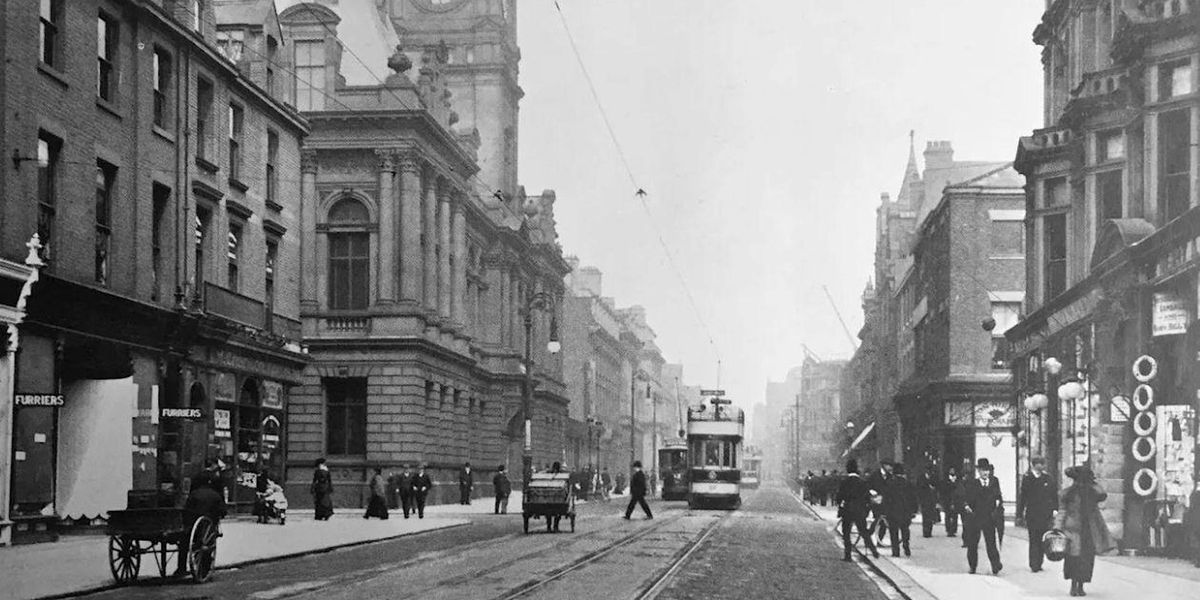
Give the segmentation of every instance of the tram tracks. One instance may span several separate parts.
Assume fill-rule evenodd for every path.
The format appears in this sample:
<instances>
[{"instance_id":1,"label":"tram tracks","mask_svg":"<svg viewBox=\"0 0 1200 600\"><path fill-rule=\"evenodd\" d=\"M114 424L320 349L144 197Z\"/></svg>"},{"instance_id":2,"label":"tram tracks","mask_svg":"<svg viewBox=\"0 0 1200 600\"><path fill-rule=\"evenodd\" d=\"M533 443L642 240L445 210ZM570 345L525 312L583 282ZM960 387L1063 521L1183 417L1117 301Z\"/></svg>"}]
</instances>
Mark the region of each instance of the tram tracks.
<instances>
[{"instance_id":1,"label":"tram tracks","mask_svg":"<svg viewBox=\"0 0 1200 600\"><path fill-rule=\"evenodd\" d=\"M530 596L550 586L601 562L615 553L651 536L665 531L673 524L689 516L697 516L697 512L689 510L683 513L666 518L652 526L638 530L551 571L505 592L493 600L514 600ZM647 582L643 583L632 597L638 600L653 600L664 590L689 560L733 513L732 511L707 524L689 541L672 555L666 565L659 568Z\"/></svg>"}]
</instances>

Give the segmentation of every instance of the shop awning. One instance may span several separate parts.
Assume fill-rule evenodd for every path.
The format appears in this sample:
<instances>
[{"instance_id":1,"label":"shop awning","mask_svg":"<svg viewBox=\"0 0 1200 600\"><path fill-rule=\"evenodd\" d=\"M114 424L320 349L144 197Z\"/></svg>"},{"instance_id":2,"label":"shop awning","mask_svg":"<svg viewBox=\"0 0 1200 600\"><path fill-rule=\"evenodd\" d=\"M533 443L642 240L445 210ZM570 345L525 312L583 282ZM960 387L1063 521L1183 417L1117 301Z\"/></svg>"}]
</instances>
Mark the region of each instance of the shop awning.
<instances>
[{"instance_id":1,"label":"shop awning","mask_svg":"<svg viewBox=\"0 0 1200 600\"><path fill-rule=\"evenodd\" d=\"M844 451L841 456L844 458L851 452L857 448L866 437L868 435L872 432L875 426L875 422L871 422L853 441L847 450Z\"/></svg>"}]
</instances>

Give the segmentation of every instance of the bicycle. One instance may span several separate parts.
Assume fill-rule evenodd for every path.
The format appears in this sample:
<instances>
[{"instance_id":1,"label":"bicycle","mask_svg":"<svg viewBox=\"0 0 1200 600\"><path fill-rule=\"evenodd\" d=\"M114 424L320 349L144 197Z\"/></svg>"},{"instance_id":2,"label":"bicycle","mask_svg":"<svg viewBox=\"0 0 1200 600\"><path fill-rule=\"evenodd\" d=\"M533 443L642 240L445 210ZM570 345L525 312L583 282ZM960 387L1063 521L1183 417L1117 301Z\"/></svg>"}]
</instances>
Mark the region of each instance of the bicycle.
<instances>
[{"instance_id":1,"label":"bicycle","mask_svg":"<svg viewBox=\"0 0 1200 600\"><path fill-rule=\"evenodd\" d=\"M887 533L888 522L886 516L880 515L870 522L867 527L868 535L871 535L877 548L891 548L891 543L890 537ZM851 528L850 532L851 542L853 546L858 546L861 536L857 529L853 527L852 523L846 523L843 517L839 517L835 524L835 531L841 540L843 527L850 526Z\"/></svg>"}]
</instances>

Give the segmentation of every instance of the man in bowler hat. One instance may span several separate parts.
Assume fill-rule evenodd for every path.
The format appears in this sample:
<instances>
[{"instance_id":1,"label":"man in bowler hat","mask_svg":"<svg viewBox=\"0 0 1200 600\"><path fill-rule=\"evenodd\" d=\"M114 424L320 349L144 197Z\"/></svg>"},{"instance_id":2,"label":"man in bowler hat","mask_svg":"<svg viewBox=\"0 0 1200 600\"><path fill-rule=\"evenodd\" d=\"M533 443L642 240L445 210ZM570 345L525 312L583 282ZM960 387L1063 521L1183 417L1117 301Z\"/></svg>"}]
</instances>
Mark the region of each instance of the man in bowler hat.
<instances>
[{"instance_id":1,"label":"man in bowler hat","mask_svg":"<svg viewBox=\"0 0 1200 600\"><path fill-rule=\"evenodd\" d=\"M844 561L852 561L851 527L857 528L860 537L875 558L880 556L872 539L871 533L867 526L866 519L871 510L871 494L869 486L859 475L857 462L851 458L846 465L847 475L841 482L836 494L835 502L838 506L838 512L842 522L841 530L844 552Z\"/></svg>"},{"instance_id":2,"label":"man in bowler hat","mask_svg":"<svg viewBox=\"0 0 1200 600\"><path fill-rule=\"evenodd\" d=\"M963 512L965 521L964 536L970 573L976 573L978 561L978 546L981 536L984 540L993 575L998 574L1002 568L997 542L998 518L1003 519L1002 506L1003 500L998 480L993 475L993 467L985 457L977 461L976 470L978 477L966 482Z\"/></svg>"},{"instance_id":3,"label":"man in bowler hat","mask_svg":"<svg viewBox=\"0 0 1200 600\"><path fill-rule=\"evenodd\" d=\"M397 480L397 485L398 493L402 508L403 514L406 519L410 517L410 513L414 511L414 498L415 494L414 485L414 477L411 471L410 465L404 464L402 473Z\"/></svg>"},{"instance_id":4,"label":"man in bowler hat","mask_svg":"<svg viewBox=\"0 0 1200 600\"><path fill-rule=\"evenodd\" d=\"M1042 538L1052 525L1054 514L1058 507L1058 489L1056 483L1045 471L1045 460L1040 457L1033 457L1030 470L1023 476L1018 493L1016 505L1016 514L1017 524L1025 523L1029 537L1028 551L1029 565L1032 572L1038 572L1042 570L1044 555Z\"/></svg>"},{"instance_id":5,"label":"man in bowler hat","mask_svg":"<svg viewBox=\"0 0 1200 600\"><path fill-rule=\"evenodd\" d=\"M419 519L423 519L427 495L432 486L432 482L426 470L426 465L422 464L417 474L413 479L414 499Z\"/></svg>"},{"instance_id":6,"label":"man in bowler hat","mask_svg":"<svg viewBox=\"0 0 1200 600\"><path fill-rule=\"evenodd\" d=\"M636 505L640 505L645 513L648 520L653 518L650 508L646 502L645 498L647 491L647 482L645 473L642 470L642 465L640 461L635 461L633 464L634 472L630 482L630 500L625 513L624 518L629 519Z\"/></svg>"}]
</instances>

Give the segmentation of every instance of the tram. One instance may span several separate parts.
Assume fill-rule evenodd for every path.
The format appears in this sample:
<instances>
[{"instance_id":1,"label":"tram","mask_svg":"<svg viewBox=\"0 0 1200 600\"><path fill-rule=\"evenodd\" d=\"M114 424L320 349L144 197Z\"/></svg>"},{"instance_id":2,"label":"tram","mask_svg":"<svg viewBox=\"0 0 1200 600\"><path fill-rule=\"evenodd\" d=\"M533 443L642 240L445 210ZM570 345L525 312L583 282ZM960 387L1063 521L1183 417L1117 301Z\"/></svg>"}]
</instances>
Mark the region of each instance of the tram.
<instances>
[{"instance_id":1,"label":"tram","mask_svg":"<svg viewBox=\"0 0 1200 600\"><path fill-rule=\"evenodd\" d=\"M744 414L741 409L731 406L730 401L719 397L710 398L710 406L701 405L688 408L687 434L688 454L691 464L689 475L689 508L716 508L735 509L740 506L741 500L739 485L741 477L739 458L744 432Z\"/></svg>"},{"instance_id":2,"label":"tram","mask_svg":"<svg viewBox=\"0 0 1200 600\"><path fill-rule=\"evenodd\" d=\"M664 447L658 450L658 462L661 480L661 499L669 501L687 500L689 491L688 476L687 445L686 440L679 438L666 440Z\"/></svg>"},{"instance_id":3,"label":"tram","mask_svg":"<svg viewBox=\"0 0 1200 600\"><path fill-rule=\"evenodd\" d=\"M762 454L757 448L751 447L747 447L743 453L741 481L741 486L745 488L754 489L759 487L762 474L761 475Z\"/></svg>"}]
</instances>

